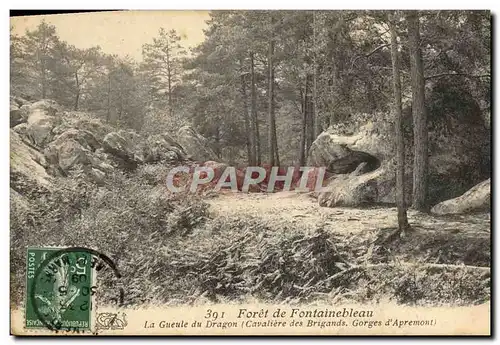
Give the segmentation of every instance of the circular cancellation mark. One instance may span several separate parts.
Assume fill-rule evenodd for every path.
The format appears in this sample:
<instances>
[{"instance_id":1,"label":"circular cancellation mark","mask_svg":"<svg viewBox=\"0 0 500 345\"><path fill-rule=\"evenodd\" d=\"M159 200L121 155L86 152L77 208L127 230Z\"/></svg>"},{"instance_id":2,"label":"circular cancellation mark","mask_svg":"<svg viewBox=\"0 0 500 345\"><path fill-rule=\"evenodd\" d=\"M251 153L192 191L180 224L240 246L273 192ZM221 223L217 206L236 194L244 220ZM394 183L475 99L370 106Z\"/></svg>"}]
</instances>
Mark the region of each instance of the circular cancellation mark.
<instances>
[{"instance_id":1,"label":"circular cancellation mark","mask_svg":"<svg viewBox=\"0 0 500 345\"><path fill-rule=\"evenodd\" d=\"M115 264L108 256L90 248L80 247L71 247L52 252L41 262L35 272L28 298L37 319L48 329L56 332L64 330L78 332L85 329L90 329L90 318L92 298L97 288L92 285L92 272L98 272L107 266L111 269L116 278L122 278ZM124 291L122 287L118 287L118 294L116 301L118 306L123 305L124 297ZM75 300L79 305L75 306Z\"/></svg>"}]
</instances>

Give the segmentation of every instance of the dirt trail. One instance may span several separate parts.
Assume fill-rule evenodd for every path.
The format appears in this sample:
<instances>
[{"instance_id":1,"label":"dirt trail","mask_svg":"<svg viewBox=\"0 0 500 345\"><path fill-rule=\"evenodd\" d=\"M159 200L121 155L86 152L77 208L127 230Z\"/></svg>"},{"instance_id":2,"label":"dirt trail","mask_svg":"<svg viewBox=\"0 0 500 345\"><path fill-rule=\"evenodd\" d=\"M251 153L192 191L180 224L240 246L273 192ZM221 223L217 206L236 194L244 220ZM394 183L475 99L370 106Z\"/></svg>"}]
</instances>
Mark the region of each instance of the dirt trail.
<instances>
[{"instance_id":1,"label":"dirt trail","mask_svg":"<svg viewBox=\"0 0 500 345\"><path fill-rule=\"evenodd\" d=\"M276 238L282 236L283 231L304 232L304 237L313 238L324 231L334 246L321 254L319 258L335 249L351 267L329 277L325 281L335 280L332 289L328 284L323 287L320 279L312 290L301 286L295 297L299 301L315 298L324 299L331 303L393 300L403 304L434 305L459 305L482 304L490 300L490 268L491 263L490 214L482 214L438 217L411 210L407 213L412 230L404 237L387 241L387 237L397 226L397 213L395 207L375 206L364 208L350 208L342 207L330 208L320 207L315 199L308 195L291 192L280 192L273 194L221 194L209 200L211 214L223 224L233 224L235 218L245 220L253 219L259 222L267 233L276 233ZM331 263L328 259L320 269L327 270L331 268ZM301 257L310 266L313 259L306 255ZM316 270L319 261L313 261ZM292 249L293 257L299 255ZM319 247L324 248L322 241Z\"/></svg>"},{"instance_id":2,"label":"dirt trail","mask_svg":"<svg viewBox=\"0 0 500 345\"><path fill-rule=\"evenodd\" d=\"M343 244L349 248L355 248L358 256L366 256L370 263L391 262L463 265L489 267L491 261L490 244L490 214L479 214L448 216L435 216L411 210L408 211L409 222L413 230L405 237L387 243L383 240L397 227L397 212L395 207L379 206L360 208L337 207L333 208L320 207L312 196L293 192L280 192L272 194L242 194L221 194L209 200L212 216L245 219L256 219L269 229L278 232L283 229L301 229L306 234L311 234L319 229L340 237Z\"/></svg>"},{"instance_id":3,"label":"dirt trail","mask_svg":"<svg viewBox=\"0 0 500 345\"><path fill-rule=\"evenodd\" d=\"M366 208L356 208L338 207L332 208L320 207L315 199L309 195L297 193L293 192L263 193L227 193L219 195L209 200L210 208L213 215L222 216L232 216L258 218L277 226L281 223L292 223L305 229L313 229L320 226L325 230L341 234L353 234L368 231L376 231L387 228L393 228L397 226L397 215L396 208L378 206ZM408 214L410 224L417 230L430 231L438 231L442 233L457 234L480 237L490 237L490 214L484 214L443 217L432 216L415 211L409 209Z\"/></svg>"}]
</instances>

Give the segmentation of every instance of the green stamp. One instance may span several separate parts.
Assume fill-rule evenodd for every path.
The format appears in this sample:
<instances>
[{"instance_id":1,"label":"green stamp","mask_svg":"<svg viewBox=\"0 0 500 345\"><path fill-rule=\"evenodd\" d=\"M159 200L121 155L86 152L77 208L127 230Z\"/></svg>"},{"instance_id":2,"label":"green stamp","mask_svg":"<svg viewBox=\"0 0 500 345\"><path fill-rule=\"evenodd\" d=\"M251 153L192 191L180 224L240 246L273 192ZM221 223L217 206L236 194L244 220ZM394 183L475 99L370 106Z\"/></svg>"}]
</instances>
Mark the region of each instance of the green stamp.
<instances>
[{"instance_id":1,"label":"green stamp","mask_svg":"<svg viewBox=\"0 0 500 345\"><path fill-rule=\"evenodd\" d=\"M25 310L25 327L29 329L46 328L56 331L74 331L79 332L91 329L92 297L95 293L96 288L93 284L93 268L95 263L91 253L82 248L63 249L59 248L27 248L27 290Z\"/></svg>"}]
</instances>

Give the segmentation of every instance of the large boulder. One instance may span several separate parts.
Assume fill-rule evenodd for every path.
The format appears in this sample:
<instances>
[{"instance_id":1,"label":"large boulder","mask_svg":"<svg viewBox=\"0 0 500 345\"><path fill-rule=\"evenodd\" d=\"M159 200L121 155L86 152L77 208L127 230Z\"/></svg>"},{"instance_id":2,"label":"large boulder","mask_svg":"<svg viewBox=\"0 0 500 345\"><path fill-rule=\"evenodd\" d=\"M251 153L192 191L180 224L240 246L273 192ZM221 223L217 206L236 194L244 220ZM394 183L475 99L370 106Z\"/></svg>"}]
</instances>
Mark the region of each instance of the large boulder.
<instances>
[{"instance_id":1,"label":"large boulder","mask_svg":"<svg viewBox=\"0 0 500 345\"><path fill-rule=\"evenodd\" d=\"M438 215L459 214L483 211L490 211L491 205L491 179L487 179L472 188L462 195L456 198L444 201L434 206L431 210L431 212Z\"/></svg>"},{"instance_id":2,"label":"large boulder","mask_svg":"<svg viewBox=\"0 0 500 345\"><path fill-rule=\"evenodd\" d=\"M189 126L182 126L178 131L177 135L178 141L184 150L193 160L203 162L217 159L217 155L215 153L210 147L208 140Z\"/></svg>"},{"instance_id":3,"label":"large boulder","mask_svg":"<svg viewBox=\"0 0 500 345\"><path fill-rule=\"evenodd\" d=\"M490 136L473 98L469 97L466 90L457 91L457 95L461 95L459 108L449 103L443 104L443 94L449 92L447 87L439 88L430 88L427 97L429 128L429 155L428 200L430 205L459 196L472 187L490 176ZM395 166L394 131L390 114L367 115L360 123L348 123L349 131L340 125L334 125L320 135L311 146L308 157L309 165L326 167L328 171L338 174L348 174L361 162L366 162L364 173L369 173L380 166L382 173L375 178L378 191L377 203L395 203ZM405 154L405 188L407 201L411 200L412 189L413 135L411 109L407 108L403 112L403 120L406 149Z\"/></svg>"},{"instance_id":4,"label":"large boulder","mask_svg":"<svg viewBox=\"0 0 500 345\"><path fill-rule=\"evenodd\" d=\"M354 171L362 162L366 161L368 166L375 170L380 165L379 161L390 158L392 151L392 145L387 143L387 139L380 135L372 123L368 123L360 127L357 133L350 135L340 134L332 127L320 134L312 144L308 154L307 164L310 166L318 166L328 167L332 170L338 170L343 171L338 173L348 173Z\"/></svg>"},{"instance_id":5,"label":"large boulder","mask_svg":"<svg viewBox=\"0 0 500 345\"><path fill-rule=\"evenodd\" d=\"M363 173L366 169L367 162L362 162L355 170L349 174L343 174L335 175L328 180L327 185L322 191L318 192L318 201L320 206L330 207L341 206L345 206L354 207L377 202L378 198L378 194L377 179L386 172L383 167L368 173Z\"/></svg>"},{"instance_id":6,"label":"large boulder","mask_svg":"<svg viewBox=\"0 0 500 345\"><path fill-rule=\"evenodd\" d=\"M312 144L308 154L307 165L310 166L321 166L325 167L330 166L331 163L341 158L349 156L352 151L344 144L335 141L331 133L327 132L322 132L316 139Z\"/></svg>"},{"instance_id":7,"label":"large boulder","mask_svg":"<svg viewBox=\"0 0 500 345\"><path fill-rule=\"evenodd\" d=\"M11 187L23 195L26 192L30 192L30 190L23 190L27 180L31 184L44 189L50 189L52 182L51 176L47 173L45 168L47 165L44 155L39 152L25 143L17 133L12 130L10 132L10 163Z\"/></svg>"},{"instance_id":8,"label":"large boulder","mask_svg":"<svg viewBox=\"0 0 500 345\"><path fill-rule=\"evenodd\" d=\"M319 195L320 205L332 207L337 205L352 206L366 203L370 201L374 203L390 203L395 201L395 177L394 162L392 158L392 147L375 129L371 122L360 127L359 132L352 135L338 135L333 127L318 136L311 146L308 157L308 166L325 167L327 172L334 175L330 180L325 192Z\"/></svg>"},{"instance_id":9,"label":"large boulder","mask_svg":"<svg viewBox=\"0 0 500 345\"><path fill-rule=\"evenodd\" d=\"M139 161L142 162L144 161L144 140L139 134L132 130L126 130L120 129L117 133L126 140L128 146L134 154Z\"/></svg>"},{"instance_id":10,"label":"large boulder","mask_svg":"<svg viewBox=\"0 0 500 345\"><path fill-rule=\"evenodd\" d=\"M40 147L44 147L46 143L50 142L53 135L52 131L61 120L55 115L60 109L56 102L49 100L41 100L29 106L29 112L27 120L27 129L28 135L34 144Z\"/></svg>"},{"instance_id":11,"label":"large boulder","mask_svg":"<svg viewBox=\"0 0 500 345\"><path fill-rule=\"evenodd\" d=\"M57 136L52 143L57 143L66 141L71 139L74 140L88 150L94 151L101 147L100 143L97 139L92 132L85 130L71 128Z\"/></svg>"},{"instance_id":12,"label":"large boulder","mask_svg":"<svg viewBox=\"0 0 500 345\"><path fill-rule=\"evenodd\" d=\"M106 173L98 169L94 168L91 168L90 172L89 170L89 175L92 180L97 184L100 185L104 184Z\"/></svg>"},{"instance_id":13,"label":"large boulder","mask_svg":"<svg viewBox=\"0 0 500 345\"><path fill-rule=\"evenodd\" d=\"M63 171L67 171L71 168L78 164L82 164L83 165L89 163L88 156L88 150L84 149L81 144L77 141L73 139L70 139L63 142L57 147L58 153L58 162L59 166Z\"/></svg>"},{"instance_id":14,"label":"large boulder","mask_svg":"<svg viewBox=\"0 0 500 345\"><path fill-rule=\"evenodd\" d=\"M18 134L23 138L28 138L28 129L27 131L28 126L27 123L21 123L12 128L12 130Z\"/></svg>"},{"instance_id":15,"label":"large boulder","mask_svg":"<svg viewBox=\"0 0 500 345\"><path fill-rule=\"evenodd\" d=\"M18 105L16 106L20 107L30 102L24 98L19 96L11 95L10 98L10 103L13 104Z\"/></svg>"},{"instance_id":16,"label":"large boulder","mask_svg":"<svg viewBox=\"0 0 500 345\"><path fill-rule=\"evenodd\" d=\"M131 159L134 154L129 144L123 136L116 132L112 132L107 134L104 138L103 143L103 147L105 151L116 156L120 158L127 159Z\"/></svg>"},{"instance_id":17,"label":"large boulder","mask_svg":"<svg viewBox=\"0 0 500 345\"><path fill-rule=\"evenodd\" d=\"M26 100L20 97L10 95L10 127L13 127L19 124L27 121L28 113L29 113L30 105Z\"/></svg>"},{"instance_id":18,"label":"large boulder","mask_svg":"<svg viewBox=\"0 0 500 345\"><path fill-rule=\"evenodd\" d=\"M44 151L45 156L50 163L56 166L66 173L72 168L78 165L87 165L91 163L90 154L99 148L100 148L100 144L91 132L88 131L71 128L59 135L49 144L47 146Z\"/></svg>"},{"instance_id":19,"label":"large boulder","mask_svg":"<svg viewBox=\"0 0 500 345\"><path fill-rule=\"evenodd\" d=\"M90 165L94 168L106 173L110 173L116 168L109 163L113 161L112 155L106 153L102 148L97 150L92 154L88 156L90 163Z\"/></svg>"},{"instance_id":20,"label":"large boulder","mask_svg":"<svg viewBox=\"0 0 500 345\"><path fill-rule=\"evenodd\" d=\"M307 166L326 167L328 172L339 174L347 174L354 171L361 163L365 162L364 169L368 172L377 169L380 165L380 161L374 156L365 152L351 149L344 143L335 140L333 136L326 132L323 132L313 143L309 151Z\"/></svg>"},{"instance_id":21,"label":"large boulder","mask_svg":"<svg viewBox=\"0 0 500 345\"><path fill-rule=\"evenodd\" d=\"M71 129L76 129L85 130L92 133L98 141L102 141L107 134L113 131L113 128L108 124L103 123L103 121L97 118L95 118L90 114L85 112L73 111L65 111L63 117L64 117L64 121L53 129L53 134L58 135L63 133Z\"/></svg>"},{"instance_id":22,"label":"large boulder","mask_svg":"<svg viewBox=\"0 0 500 345\"><path fill-rule=\"evenodd\" d=\"M170 161L175 160L180 161L185 160L187 155L183 148L169 135L165 133L161 134L157 134L149 136L144 142L143 151L145 162L149 163L163 161Z\"/></svg>"},{"instance_id":23,"label":"large boulder","mask_svg":"<svg viewBox=\"0 0 500 345\"><path fill-rule=\"evenodd\" d=\"M10 126L11 128L18 125L22 123L24 119L23 118L21 110L20 110L18 105L11 102L10 107Z\"/></svg>"},{"instance_id":24,"label":"large boulder","mask_svg":"<svg viewBox=\"0 0 500 345\"><path fill-rule=\"evenodd\" d=\"M51 164L55 165L65 173L67 173L72 168L79 164L84 165L89 163L89 157L90 151L83 147L81 143L72 138L64 138L64 140L58 140L51 143L44 151L47 161Z\"/></svg>"},{"instance_id":25,"label":"large boulder","mask_svg":"<svg viewBox=\"0 0 500 345\"><path fill-rule=\"evenodd\" d=\"M127 141L123 136L116 132L111 132L106 135L103 140L103 148L105 152L110 154L114 157L120 168L128 170L134 170L141 161L141 157L138 157L134 151L133 144Z\"/></svg>"},{"instance_id":26,"label":"large boulder","mask_svg":"<svg viewBox=\"0 0 500 345\"><path fill-rule=\"evenodd\" d=\"M62 111L62 106L60 105L55 101L51 99L42 99L31 104L30 107L31 110L38 109L42 109L46 111L51 115L53 116L57 113Z\"/></svg>"}]
</instances>

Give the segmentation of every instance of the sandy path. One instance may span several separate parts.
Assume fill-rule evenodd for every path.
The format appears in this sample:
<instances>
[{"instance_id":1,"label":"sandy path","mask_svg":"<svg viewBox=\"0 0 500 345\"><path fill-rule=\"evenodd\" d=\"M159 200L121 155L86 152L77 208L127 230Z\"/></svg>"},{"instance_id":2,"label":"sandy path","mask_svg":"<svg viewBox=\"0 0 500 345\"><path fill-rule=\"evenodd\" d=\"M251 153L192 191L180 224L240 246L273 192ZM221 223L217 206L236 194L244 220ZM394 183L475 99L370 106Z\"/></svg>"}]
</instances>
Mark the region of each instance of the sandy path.
<instances>
[{"instance_id":1,"label":"sandy path","mask_svg":"<svg viewBox=\"0 0 500 345\"><path fill-rule=\"evenodd\" d=\"M234 194L230 193L219 195L209 200L211 214L219 216L233 216L259 218L266 222L270 222L279 225L279 223L291 223L305 229L313 229L320 226L326 230L345 234L368 231L375 231L380 229L396 227L397 223L396 208L378 207L360 209L356 208L338 207L332 208L320 207L315 199L306 194L301 194L293 192L263 193L238 193ZM453 233L472 234L480 234L486 237L490 234L490 215L486 214L446 217L437 217L410 210L408 214L410 224L418 229L433 231L449 231Z\"/></svg>"}]
</instances>

